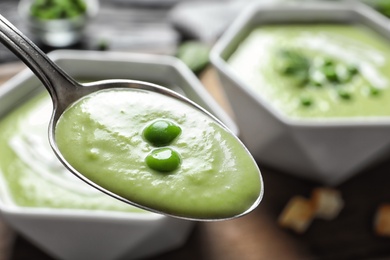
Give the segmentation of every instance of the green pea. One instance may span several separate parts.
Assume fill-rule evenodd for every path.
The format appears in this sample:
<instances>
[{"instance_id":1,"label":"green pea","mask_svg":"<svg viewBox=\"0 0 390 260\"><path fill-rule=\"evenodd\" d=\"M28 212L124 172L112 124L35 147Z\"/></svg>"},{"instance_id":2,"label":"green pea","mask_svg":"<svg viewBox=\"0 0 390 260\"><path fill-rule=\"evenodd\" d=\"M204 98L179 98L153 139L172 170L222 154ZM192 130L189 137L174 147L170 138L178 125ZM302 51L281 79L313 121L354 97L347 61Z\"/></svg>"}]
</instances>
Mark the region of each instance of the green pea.
<instances>
[{"instance_id":1,"label":"green pea","mask_svg":"<svg viewBox=\"0 0 390 260\"><path fill-rule=\"evenodd\" d=\"M339 80L339 78L335 67L333 66L326 66L322 68L322 71L328 80L332 82L338 82Z\"/></svg>"},{"instance_id":2,"label":"green pea","mask_svg":"<svg viewBox=\"0 0 390 260\"><path fill-rule=\"evenodd\" d=\"M349 64L351 65L347 65L349 66L347 67L350 74L352 75L356 75L359 71L358 67L356 66L358 65Z\"/></svg>"},{"instance_id":3,"label":"green pea","mask_svg":"<svg viewBox=\"0 0 390 260\"><path fill-rule=\"evenodd\" d=\"M332 59L328 57L327 57L323 59L323 66L333 66L335 65L335 61Z\"/></svg>"},{"instance_id":4,"label":"green pea","mask_svg":"<svg viewBox=\"0 0 390 260\"><path fill-rule=\"evenodd\" d=\"M161 172L171 172L177 169L181 163L181 159L179 154L174 150L170 148L159 148L154 150L149 154L148 154L145 160L147 165L152 169Z\"/></svg>"},{"instance_id":5,"label":"green pea","mask_svg":"<svg viewBox=\"0 0 390 260\"><path fill-rule=\"evenodd\" d=\"M341 88L339 89L338 89L337 93L340 98L347 100L351 99L352 97L351 93L348 90Z\"/></svg>"},{"instance_id":6,"label":"green pea","mask_svg":"<svg viewBox=\"0 0 390 260\"><path fill-rule=\"evenodd\" d=\"M173 122L166 120L161 119L155 121L150 124L144 129L143 134L144 138L153 145L156 146L163 146L169 144L181 133L181 129L178 125Z\"/></svg>"},{"instance_id":7,"label":"green pea","mask_svg":"<svg viewBox=\"0 0 390 260\"><path fill-rule=\"evenodd\" d=\"M300 98L300 104L303 106L307 107L312 105L313 103L313 99L310 97L306 95L302 95Z\"/></svg>"},{"instance_id":8,"label":"green pea","mask_svg":"<svg viewBox=\"0 0 390 260\"><path fill-rule=\"evenodd\" d=\"M376 96L380 94L380 89L376 87L372 86L370 86L369 89L369 94L373 96Z\"/></svg>"}]
</instances>

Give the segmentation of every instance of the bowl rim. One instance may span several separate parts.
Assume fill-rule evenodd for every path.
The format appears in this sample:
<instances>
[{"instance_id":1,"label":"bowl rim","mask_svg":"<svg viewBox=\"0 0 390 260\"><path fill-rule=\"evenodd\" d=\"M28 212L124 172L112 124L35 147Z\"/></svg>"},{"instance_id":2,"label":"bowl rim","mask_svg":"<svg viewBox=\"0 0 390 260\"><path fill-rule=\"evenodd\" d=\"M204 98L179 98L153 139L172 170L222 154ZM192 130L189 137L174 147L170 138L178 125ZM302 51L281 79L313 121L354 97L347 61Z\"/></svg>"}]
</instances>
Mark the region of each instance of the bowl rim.
<instances>
[{"instance_id":1,"label":"bowl rim","mask_svg":"<svg viewBox=\"0 0 390 260\"><path fill-rule=\"evenodd\" d=\"M40 218L41 217L52 217L60 219L62 218L71 219L101 219L103 220L108 218L112 219L123 220L150 221L154 221L159 219L166 218L166 216L148 211L142 212L130 212L110 210L75 209L67 208L36 207L20 206L13 202L10 194L9 193L2 175L0 175L0 193L1 197L0 202L0 213L5 215L22 216L28 216Z\"/></svg>"},{"instance_id":2,"label":"bowl rim","mask_svg":"<svg viewBox=\"0 0 390 260\"><path fill-rule=\"evenodd\" d=\"M255 92L244 82L238 77L232 68L231 69L222 57L222 54L227 48L233 39L237 36L241 29L250 24L251 19L262 12L285 11L293 11L300 10L309 12L313 10L341 10L351 12L357 15L365 16L382 29L386 31L390 34L390 28L388 28L389 20L371 7L358 1L350 2L329 2L317 1L319 2L301 3L292 2L280 5L280 3L266 4L259 2L251 4L240 13L212 48L210 54L210 60L217 70L230 80L237 86L247 95L266 110L274 117L282 123L293 127L316 128L365 127L381 127L390 126L390 116L352 117L354 118L297 118L288 116L265 101L264 97Z\"/></svg>"},{"instance_id":3,"label":"bowl rim","mask_svg":"<svg viewBox=\"0 0 390 260\"><path fill-rule=\"evenodd\" d=\"M234 121L220 105L216 101L205 88L200 81L184 62L176 57L170 55L142 53L135 53L116 51L106 51L84 50L54 50L47 55L56 61L64 59L67 60L84 60L102 62L116 62L145 63L169 67L184 77L192 87L196 94L203 99L203 101L214 111L208 111L211 113L237 136L239 136L239 128ZM0 98L1 96L1 88L0 90Z\"/></svg>"}]
</instances>

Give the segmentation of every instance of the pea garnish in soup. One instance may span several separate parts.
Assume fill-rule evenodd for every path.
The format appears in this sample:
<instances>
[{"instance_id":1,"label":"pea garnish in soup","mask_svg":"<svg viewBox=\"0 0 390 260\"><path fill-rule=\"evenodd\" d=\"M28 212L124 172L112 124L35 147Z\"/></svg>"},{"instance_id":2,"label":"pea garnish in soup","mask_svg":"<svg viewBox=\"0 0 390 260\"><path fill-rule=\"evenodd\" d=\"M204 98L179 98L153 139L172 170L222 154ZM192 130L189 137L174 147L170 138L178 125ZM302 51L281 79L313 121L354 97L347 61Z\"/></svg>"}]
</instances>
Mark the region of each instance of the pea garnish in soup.
<instances>
[{"instance_id":1,"label":"pea garnish in soup","mask_svg":"<svg viewBox=\"0 0 390 260\"><path fill-rule=\"evenodd\" d=\"M80 99L68 108L57 123L55 136L58 147L65 159L80 173L103 188L140 205L184 217L205 218L228 218L246 211L257 201L261 192L261 177L256 163L239 140L224 127L205 114L176 99L154 92L130 89L112 89L97 92Z\"/></svg>"},{"instance_id":2,"label":"pea garnish in soup","mask_svg":"<svg viewBox=\"0 0 390 260\"><path fill-rule=\"evenodd\" d=\"M252 30L227 60L228 64L237 76L255 94L263 97L264 101L281 113L290 117L303 119L334 118L377 117L390 116L390 79L388 75L390 68L390 49L388 40L370 28L354 24L321 23L309 24L289 23L291 24L272 24L260 25Z\"/></svg>"}]
</instances>

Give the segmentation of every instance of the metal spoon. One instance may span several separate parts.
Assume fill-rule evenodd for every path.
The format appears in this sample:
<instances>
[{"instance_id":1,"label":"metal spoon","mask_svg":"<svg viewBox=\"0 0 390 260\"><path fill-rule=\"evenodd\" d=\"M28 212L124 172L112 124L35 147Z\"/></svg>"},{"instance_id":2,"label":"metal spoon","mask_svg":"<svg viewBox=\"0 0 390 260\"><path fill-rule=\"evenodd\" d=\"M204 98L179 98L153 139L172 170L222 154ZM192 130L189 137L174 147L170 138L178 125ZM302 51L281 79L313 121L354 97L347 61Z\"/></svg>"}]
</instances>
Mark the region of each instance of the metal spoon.
<instances>
[{"instance_id":1,"label":"metal spoon","mask_svg":"<svg viewBox=\"0 0 390 260\"><path fill-rule=\"evenodd\" d=\"M194 220L222 220L220 219L200 219L188 217L177 216L135 203L117 195L99 186L85 177L71 166L64 158L58 148L55 141L55 127L57 122L61 115L68 106L74 102L87 95L100 90L114 88L125 88L140 89L160 93L180 100L209 116L217 122L223 125L219 120L195 103L171 90L150 83L132 80L107 80L88 83L79 83L60 68L41 50L35 44L16 28L6 19L0 15L0 41L9 49L13 52L29 67L40 80L49 92L53 102L53 111L51 119L49 123L49 142L56 155L68 170L87 183L102 192L131 205L150 211L183 219ZM258 198L252 206L244 212L228 219L239 217L244 215L255 209L262 199L263 192L261 191ZM261 183L262 178L259 171Z\"/></svg>"}]
</instances>

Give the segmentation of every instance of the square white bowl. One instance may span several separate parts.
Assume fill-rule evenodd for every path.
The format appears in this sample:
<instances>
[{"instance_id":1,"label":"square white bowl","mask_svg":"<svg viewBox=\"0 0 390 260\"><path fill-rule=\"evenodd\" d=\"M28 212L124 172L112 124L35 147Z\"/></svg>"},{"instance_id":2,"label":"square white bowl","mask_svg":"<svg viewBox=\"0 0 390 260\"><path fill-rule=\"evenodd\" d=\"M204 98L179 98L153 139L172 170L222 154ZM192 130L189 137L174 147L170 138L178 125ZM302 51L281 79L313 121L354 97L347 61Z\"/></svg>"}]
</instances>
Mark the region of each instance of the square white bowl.
<instances>
[{"instance_id":1,"label":"square white bowl","mask_svg":"<svg viewBox=\"0 0 390 260\"><path fill-rule=\"evenodd\" d=\"M258 94L239 78L226 61L240 43L252 29L263 24L276 23L301 23L322 22L355 23L367 26L378 33L390 39L390 33L387 19L371 8L357 2L342 3L338 2L305 2L303 3L290 3L270 5L255 4L243 11L214 46L211 52L211 61L218 73L221 84L232 107L240 133L241 138L258 162L297 176L313 180L330 185L337 185L375 163L389 157L388 152L390 148L390 118L329 119L323 120L297 119L288 117L273 108Z\"/></svg>"},{"instance_id":2,"label":"square white bowl","mask_svg":"<svg viewBox=\"0 0 390 260\"><path fill-rule=\"evenodd\" d=\"M128 213L120 212L45 208L31 208L18 206L13 203L2 193L0 197L0 211L2 216L11 226L49 254L56 258L73 260L82 259L137 259L157 254L177 247L183 244L190 233L193 222L181 220L152 213ZM72 76L84 79L98 79L123 78L143 80L167 86L173 86L173 89L185 95L212 113L228 126L236 135L238 131L236 126L211 97L194 75L182 62L175 58L166 56L133 54L105 52L67 51L55 51L49 55L56 63ZM32 72L26 69L5 83L0 89L0 119L5 116L19 105L45 89ZM0 183L4 193L5 183Z\"/></svg>"}]
</instances>

